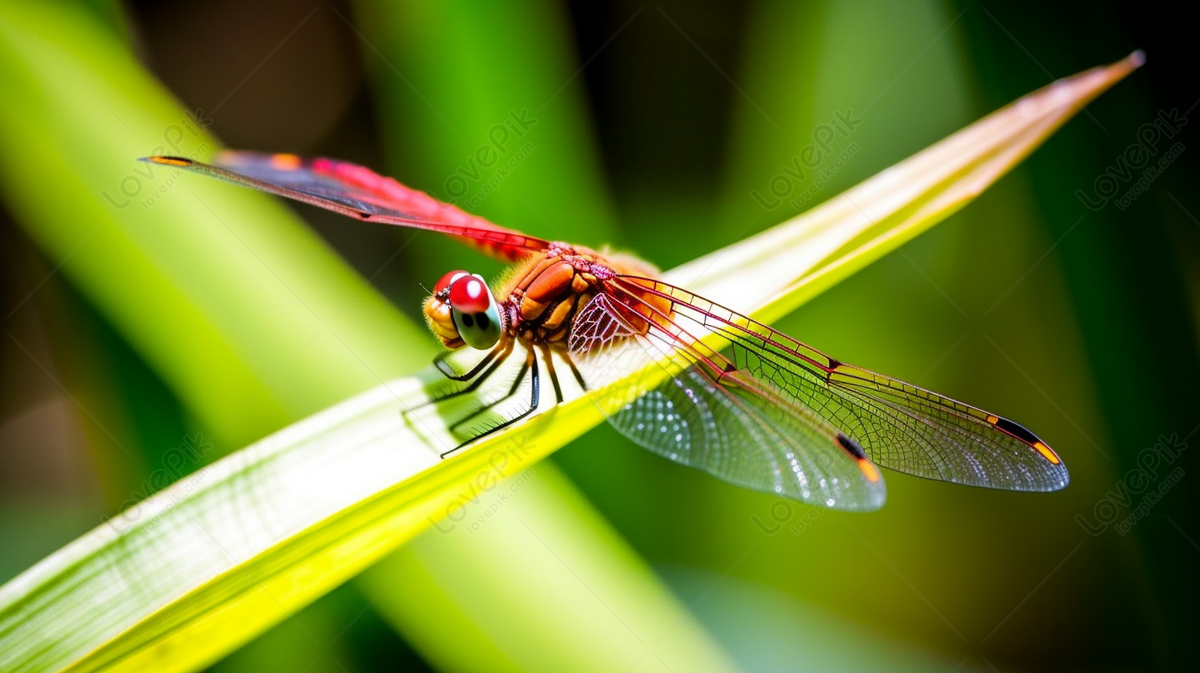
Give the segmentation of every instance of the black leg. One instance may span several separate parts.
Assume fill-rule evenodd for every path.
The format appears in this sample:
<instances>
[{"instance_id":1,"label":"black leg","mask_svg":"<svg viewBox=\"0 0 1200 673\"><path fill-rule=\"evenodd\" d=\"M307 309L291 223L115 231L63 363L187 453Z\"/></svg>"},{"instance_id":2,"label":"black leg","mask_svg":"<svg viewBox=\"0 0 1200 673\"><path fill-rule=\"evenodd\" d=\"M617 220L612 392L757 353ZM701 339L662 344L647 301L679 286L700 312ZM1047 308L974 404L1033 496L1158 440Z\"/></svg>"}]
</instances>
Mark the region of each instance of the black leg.
<instances>
[{"instance_id":1,"label":"black leg","mask_svg":"<svg viewBox=\"0 0 1200 673\"><path fill-rule=\"evenodd\" d=\"M581 374L569 354L563 351L562 356L569 366L576 380L583 391L587 391L588 387Z\"/></svg>"},{"instance_id":2,"label":"black leg","mask_svg":"<svg viewBox=\"0 0 1200 673\"><path fill-rule=\"evenodd\" d=\"M405 422L411 426L408 416L410 412L474 391L496 371L510 355L513 349L513 341L506 339L499 344L474 366L468 376L479 376L464 388L441 396L433 397L422 403L410 408L402 409L401 415ZM445 351L434 363L440 362L449 351ZM488 363L492 363L482 374L478 374ZM439 365L439 371L445 374L445 370Z\"/></svg>"},{"instance_id":3,"label":"black leg","mask_svg":"<svg viewBox=\"0 0 1200 673\"><path fill-rule=\"evenodd\" d=\"M445 360L456 351L444 350L437 355L434 360L434 364L439 371L448 379L458 381L464 381L469 380L475 376L507 346L511 346L511 342L506 343L502 342L495 347L466 373L461 375L454 372Z\"/></svg>"},{"instance_id":4,"label":"black leg","mask_svg":"<svg viewBox=\"0 0 1200 673\"><path fill-rule=\"evenodd\" d=\"M505 428L519 421L535 411L538 407L540 399L540 380L537 359L532 348L527 350L526 365L531 376L531 386L532 390L529 408L518 415L503 422L465 441L453 449L440 455L443 458L461 449L465 446L481 438ZM522 380L523 376L518 378L518 382Z\"/></svg>"},{"instance_id":5,"label":"black leg","mask_svg":"<svg viewBox=\"0 0 1200 673\"><path fill-rule=\"evenodd\" d=\"M547 373L552 383L556 400L556 404L560 404L564 401L561 389L555 370L551 350L543 344L540 348L546 363Z\"/></svg>"},{"instance_id":6,"label":"black leg","mask_svg":"<svg viewBox=\"0 0 1200 673\"><path fill-rule=\"evenodd\" d=\"M409 410L410 411L466 394L474 391L488 379L503 364L513 351L514 341L507 340L495 348L477 364L473 368L468 374L461 378L447 377L453 380L467 380L471 377L476 377L469 384L461 389L433 398ZM482 373L478 372L490 362L491 363ZM439 370L445 373L439 365Z\"/></svg>"},{"instance_id":7,"label":"black leg","mask_svg":"<svg viewBox=\"0 0 1200 673\"><path fill-rule=\"evenodd\" d=\"M456 432L457 428L474 418L501 404L514 396L523 382L530 367L529 356L521 367L516 376L514 381L509 390L505 395L494 401L482 406L448 427L451 432Z\"/></svg>"}]
</instances>

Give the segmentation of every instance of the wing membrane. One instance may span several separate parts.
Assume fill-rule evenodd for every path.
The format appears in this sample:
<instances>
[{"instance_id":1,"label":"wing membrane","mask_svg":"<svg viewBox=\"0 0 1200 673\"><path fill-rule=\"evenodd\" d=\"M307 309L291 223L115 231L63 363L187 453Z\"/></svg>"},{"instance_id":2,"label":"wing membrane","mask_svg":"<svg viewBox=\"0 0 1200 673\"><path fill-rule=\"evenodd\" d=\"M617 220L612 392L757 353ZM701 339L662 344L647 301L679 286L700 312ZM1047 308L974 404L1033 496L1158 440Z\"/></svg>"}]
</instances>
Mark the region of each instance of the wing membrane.
<instances>
[{"instance_id":1,"label":"wing membrane","mask_svg":"<svg viewBox=\"0 0 1200 673\"><path fill-rule=\"evenodd\" d=\"M449 234L490 255L505 261L514 261L550 245L547 241L498 226L401 184L392 178L381 176L362 166L325 158L308 159L289 154L265 154L236 151L226 151L219 154L212 165L177 157L153 156L142 159L148 162L176 167L281 196L360 219Z\"/></svg>"},{"instance_id":2,"label":"wing membrane","mask_svg":"<svg viewBox=\"0 0 1200 673\"><path fill-rule=\"evenodd\" d=\"M658 386L622 391L634 400L607 417L611 424L629 439L670 460L702 470L737 485L835 509L858 511L879 509L886 499L886 489L878 470L840 434L835 427L748 374L740 371L717 379L689 348L677 349L678 336L661 329L638 330L606 295L600 294L579 313L571 350L586 354L582 364L592 384L607 383L606 376L618 377L653 360L662 364L664 356L676 358L664 381ZM635 340L642 349L610 347L623 340Z\"/></svg>"},{"instance_id":3,"label":"wing membrane","mask_svg":"<svg viewBox=\"0 0 1200 673\"><path fill-rule=\"evenodd\" d=\"M1015 422L902 381L840 362L761 323L674 286L653 279L622 277L616 281L630 294L669 303L671 313L654 321L657 329L670 329L700 336L710 331L720 334L728 344L722 349L737 372L746 372L771 385L793 403L807 409L860 444L870 458L881 466L925 478L992 488L1023 491L1054 491L1066 486L1069 479L1065 466L1045 442Z\"/></svg>"}]
</instances>

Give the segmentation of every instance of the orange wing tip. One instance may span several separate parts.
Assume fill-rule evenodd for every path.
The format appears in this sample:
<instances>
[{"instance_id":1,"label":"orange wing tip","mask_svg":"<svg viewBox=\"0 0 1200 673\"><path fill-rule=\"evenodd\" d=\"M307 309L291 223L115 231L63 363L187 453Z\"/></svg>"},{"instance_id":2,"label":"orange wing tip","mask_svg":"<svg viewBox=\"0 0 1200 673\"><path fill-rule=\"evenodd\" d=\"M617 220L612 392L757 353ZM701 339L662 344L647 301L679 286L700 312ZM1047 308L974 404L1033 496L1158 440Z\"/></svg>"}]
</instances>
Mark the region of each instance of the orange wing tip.
<instances>
[{"instance_id":1,"label":"orange wing tip","mask_svg":"<svg viewBox=\"0 0 1200 673\"><path fill-rule=\"evenodd\" d=\"M839 433L836 438L837 443L855 460L859 469L869 482L878 484L881 480L881 476L877 468L869 459L859 444L844 434Z\"/></svg>"},{"instance_id":2,"label":"orange wing tip","mask_svg":"<svg viewBox=\"0 0 1200 673\"><path fill-rule=\"evenodd\" d=\"M1054 451L1049 448L1046 444L1040 441L1036 441L1033 446L1042 456L1055 465L1060 464L1060 459Z\"/></svg>"},{"instance_id":3,"label":"orange wing tip","mask_svg":"<svg viewBox=\"0 0 1200 673\"><path fill-rule=\"evenodd\" d=\"M1039 438L1026 428L1008 419L988 414L987 419L988 423L1005 433L1014 437L1035 449L1046 459L1053 464L1057 465L1062 462L1055 452Z\"/></svg>"},{"instance_id":4,"label":"orange wing tip","mask_svg":"<svg viewBox=\"0 0 1200 673\"><path fill-rule=\"evenodd\" d=\"M287 153L279 153L271 156L270 161L271 167L280 170L295 170L301 167L302 161L299 155Z\"/></svg>"},{"instance_id":5,"label":"orange wing tip","mask_svg":"<svg viewBox=\"0 0 1200 673\"><path fill-rule=\"evenodd\" d=\"M179 157L154 155L156 156L141 157L139 160L144 162L181 167L189 167L193 164L193 160Z\"/></svg>"},{"instance_id":6,"label":"orange wing tip","mask_svg":"<svg viewBox=\"0 0 1200 673\"><path fill-rule=\"evenodd\" d=\"M877 483L880 481L881 477L877 467L872 462L866 458L859 458L857 461L858 467L865 477L872 483Z\"/></svg>"}]
</instances>

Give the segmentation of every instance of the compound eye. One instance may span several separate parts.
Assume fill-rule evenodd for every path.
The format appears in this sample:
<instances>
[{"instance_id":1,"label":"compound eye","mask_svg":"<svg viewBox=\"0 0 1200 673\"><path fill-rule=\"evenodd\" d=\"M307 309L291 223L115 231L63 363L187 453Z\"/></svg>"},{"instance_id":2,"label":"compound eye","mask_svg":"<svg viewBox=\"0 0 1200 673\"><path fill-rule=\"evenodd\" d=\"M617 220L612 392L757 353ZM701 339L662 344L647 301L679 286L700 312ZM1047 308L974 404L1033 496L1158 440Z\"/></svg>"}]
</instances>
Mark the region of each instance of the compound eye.
<instances>
[{"instance_id":1,"label":"compound eye","mask_svg":"<svg viewBox=\"0 0 1200 673\"><path fill-rule=\"evenodd\" d=\"M449 289L449 302L454 323L461 337L466 344L478 350L488 350L499 341L501 334L501 326L498 306L490 290L482 278L477 275L466 275L452 280Z\"/></svg>"},{"instance_id":2,"label":"compound eye","mask_svg":"<svg viewBox=\"0 0 1200 673\"><path fill-rule=\"evenodd\" d=\"M443 275L435 286L433 293L436 296L449 288L452 283L460 277L471 275L464 270L454 270Z\"/></svg>"},{"instance_id":3,"label":"compound eye","mask_svg":"<svg viewBox=\"0 0 1200 673\"><path fill-rule=\"evenodd\" d=\"M492 302L491 292L482 278L477 275L465 275L453 279L449 286L450 290L449 300L453 309L463 313L474 313L486 311Z\"/></svg>"}]
</instances>

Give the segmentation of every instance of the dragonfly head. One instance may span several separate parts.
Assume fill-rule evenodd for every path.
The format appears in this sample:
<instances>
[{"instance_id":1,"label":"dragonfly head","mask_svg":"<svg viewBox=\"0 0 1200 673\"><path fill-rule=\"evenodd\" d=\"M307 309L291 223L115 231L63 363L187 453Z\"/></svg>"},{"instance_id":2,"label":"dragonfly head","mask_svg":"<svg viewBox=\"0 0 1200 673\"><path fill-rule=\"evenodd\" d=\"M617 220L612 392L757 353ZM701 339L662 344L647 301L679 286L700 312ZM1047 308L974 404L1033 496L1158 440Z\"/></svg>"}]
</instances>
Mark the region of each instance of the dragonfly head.
<instances>
[{"instance_id":1,"label":"dragonfly head","mask_svg":"<svg viewBox=\"0 0 1200 673\"><path fill-rule=\"evenodd\" d=\"M488 350L499 341L502 331L499 307L491 290L481 276L457 269L446 274L435 285L433 293L425 302L423 310L430 329L448 348L454 349L467 345L479 350Z\"/></svg>"}]
</instances>

